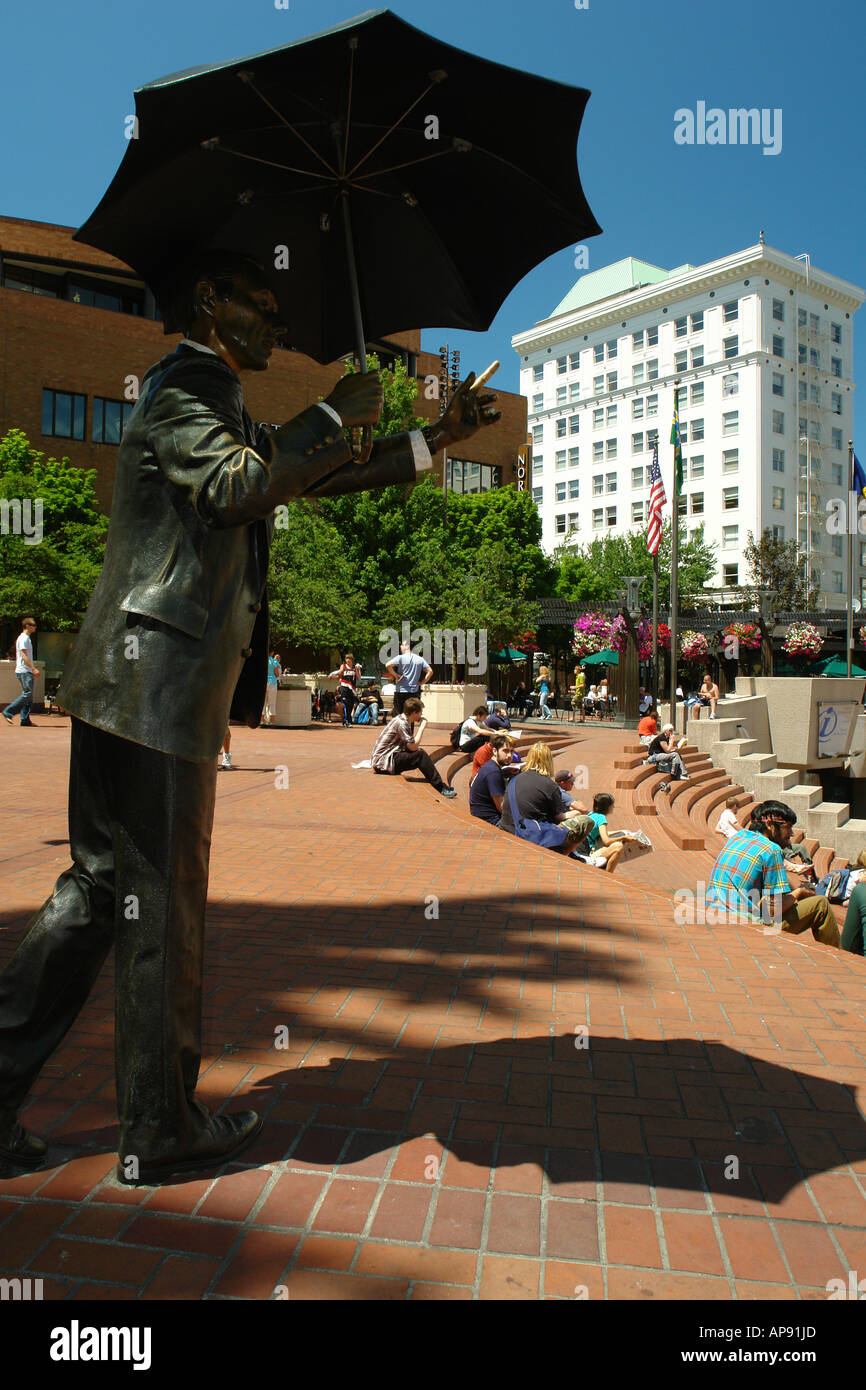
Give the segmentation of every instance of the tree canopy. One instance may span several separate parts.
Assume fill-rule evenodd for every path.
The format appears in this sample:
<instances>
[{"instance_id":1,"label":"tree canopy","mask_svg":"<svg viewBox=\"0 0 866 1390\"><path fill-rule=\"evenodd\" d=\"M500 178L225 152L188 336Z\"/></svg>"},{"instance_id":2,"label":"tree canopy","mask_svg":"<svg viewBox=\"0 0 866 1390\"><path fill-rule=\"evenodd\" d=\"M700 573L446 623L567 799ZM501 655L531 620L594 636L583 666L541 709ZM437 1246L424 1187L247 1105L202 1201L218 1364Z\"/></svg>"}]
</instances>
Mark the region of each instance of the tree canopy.
<instances>
[{"instance_id":1,"label":"tree canopy","mask_svg":"<svg viewBox=\"0 0 866 1390\"><path fill-rule=\"evenodd\" d=\"M774 613L802 609L809 610L815 607L820 588L806 579L804 563L795 540L784 541L775 539L770 528L765 528L759 540L750 531L743 553L749 568L750 583L741 586L747 601L756 602L752 586L769 586L772 592L771 602Z\"/></svg>"},{"instance_id":2,"label":"tree canopy","mask_svg":"<svg viewBox=\"0 0 866 1390\"><path fill-rule=\"evenodd\" d=\"M647 604L651 599L652 558L647 549L645 530L634 530L623 536L595 538L584 547L563 548L557 553L558 569L556 592L558 596L577 602L614 601L625 588L625 576L645 575L647 580L640 592L640 603ZM692 606L705 599L704 586L712 577L715 567L715 545L705 541L702 524L688 540L680 539L678 571L680 606ZM659 557L659 602L663 608L670 603L671 523L669 519L664 521Z\"/></svg>"}]
</instances>

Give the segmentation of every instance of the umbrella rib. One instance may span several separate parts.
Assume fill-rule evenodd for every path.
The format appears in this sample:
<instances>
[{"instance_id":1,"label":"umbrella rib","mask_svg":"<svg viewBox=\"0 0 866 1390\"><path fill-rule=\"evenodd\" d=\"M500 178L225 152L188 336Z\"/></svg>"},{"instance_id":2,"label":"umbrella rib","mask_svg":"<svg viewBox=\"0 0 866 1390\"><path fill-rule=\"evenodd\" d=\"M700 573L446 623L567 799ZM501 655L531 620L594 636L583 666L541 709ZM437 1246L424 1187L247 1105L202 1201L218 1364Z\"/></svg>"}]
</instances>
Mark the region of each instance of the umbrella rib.
<instances>
[{"instance_id":1,"label":"umbrella rib","mask_svg":"<svg viewBox=\"0 0 866 1390\"><path fill-rule=\"evenodd\" d=\"M433 79L429 84L382 136L353 167L346 177L351 179L379 147L402 123L411 111L415 109L431 90L440 83Z\"/></svg>"},{"instance_id":2,"label":"umbrella rib","mask_svg":"<svg viewBox=\"0 0 866 1390\"><path fill-rule=\"evenodd\" d=\"M425 163L456 152L452 147L420 158L403 162L399 164L376 170L366 174L358 175L356 180L354 175L350 176L350 182L357 186L357 179L368 179Z\"/></svg>"},{"instance_id":3,"label":"umbrella rib","mask_svg":"<svg viewBox=\"0 0 866 1390\"><path fill-rule=\"evenodd\" d=\"M316 171L292 166L288 166L282 163L220 145L217 147L221 152L284 171L297 173L320 179L321 183L327 183L334 182L336 178L330 179L323 175L317 175Z\"/></svg>"},{"instance_id":4,"label":"umbrella rib","mask_svg":"<svg viewBox=\"0 0 866 1390\"><path fill-rule=\"evenodd\" d=\"M339 177L338 173L328 161L264 95L256 86L251 76L246 76L243 80L248 87L256 94L273 113L310 151L328 170L335 179Z\"/></svg>"},{"instance_id":5,"label":"umbrella rib","mask_svg":"<svg viewBox=\"0 0 866 1390\"><path fill-rule=\"evenodd\" d=\"M350 65L346 117L341 167L341 174L345 176L348 154L348 146L351 120L355 55L358 43L357 35L349 42L350 56Z\"/></svg>"}]
</instances>

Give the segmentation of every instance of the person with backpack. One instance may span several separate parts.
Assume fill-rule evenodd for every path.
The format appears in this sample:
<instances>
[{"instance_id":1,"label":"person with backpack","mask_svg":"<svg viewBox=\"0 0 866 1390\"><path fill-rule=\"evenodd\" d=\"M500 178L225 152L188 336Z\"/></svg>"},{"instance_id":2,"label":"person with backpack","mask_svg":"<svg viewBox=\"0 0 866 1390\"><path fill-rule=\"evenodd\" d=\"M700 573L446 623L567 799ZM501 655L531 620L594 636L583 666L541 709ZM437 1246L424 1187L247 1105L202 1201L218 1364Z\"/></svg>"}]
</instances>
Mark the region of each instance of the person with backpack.
<instances>
[{"instance_id":1,"label":"person with backpack","mask_svg":"<svg viewBox=\"0 0 866 1390\"><path fill-rule=\"evenodd\" d=\"M502 804L501 828L517 837L563 854L569 854L583 841L592 827L591 818L585 815L576 815L565 808L560 789L554 778L553 756L547 743L538 742L531 747L525 759L523 771L512 777Z\"/></svg>"},{"instance_id":2,"label":"person with backpack","mask_svg":"<svg viewBox=\"0 0 866 1390\"><path fill-rule=\"evenodd\" d=\"M689 780L687 770L675 744L674 737L675 730L673 724L666 724L647 746L647 761L654 763L658 771L671 775L680 780Z\"/></svg>"},{"instance_id":3,"label":"person with backpack","mask_svg":"<svg viewBox=\"0 0 866 1390\"><path fill-rule=\"evenodd\" d=\"M493 738L497 730L486 727L486 721L488 717L488 710L486 704L481 704L474 709L472 715L465 719L459 727L459 734L456 729L452 734L452 747L458 748L461 753L474 753L484 742ZM455 733L457 737L455 743Z\"/></svg>"}]
</instances>

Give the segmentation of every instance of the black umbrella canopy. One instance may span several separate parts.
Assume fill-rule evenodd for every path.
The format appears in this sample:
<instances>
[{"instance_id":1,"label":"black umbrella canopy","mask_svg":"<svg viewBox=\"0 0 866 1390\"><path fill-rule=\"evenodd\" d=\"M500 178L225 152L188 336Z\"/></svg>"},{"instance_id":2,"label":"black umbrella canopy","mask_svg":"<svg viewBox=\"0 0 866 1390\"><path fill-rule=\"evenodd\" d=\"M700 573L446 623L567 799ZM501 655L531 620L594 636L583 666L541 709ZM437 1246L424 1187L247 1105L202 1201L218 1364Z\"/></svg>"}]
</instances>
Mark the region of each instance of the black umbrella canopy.
<instances>
[{"instance_id":1,"label":"black umbrella canopy","mask_svg":"<svg viewBox=\"0 0 866 1390\"><path fill-rule=\"evenodd\" d=\"M134 267L158 294L168 332L177 330L161 292L190 254L210 247L242 252L273 268L272 280L288 330L286 342L323 362L332 361L357 345L342 205L348 201L365 333L372 339L410 327L448 326L485 331L515 284L537 263L569 243L601 231L583 194L576 165L576 142L589 92L494 63L433 39L385 9L260 55L174 74L139 88L135 95L138 130L103 200L74 237L114 255Z\"/></svg>"}]
</instances>

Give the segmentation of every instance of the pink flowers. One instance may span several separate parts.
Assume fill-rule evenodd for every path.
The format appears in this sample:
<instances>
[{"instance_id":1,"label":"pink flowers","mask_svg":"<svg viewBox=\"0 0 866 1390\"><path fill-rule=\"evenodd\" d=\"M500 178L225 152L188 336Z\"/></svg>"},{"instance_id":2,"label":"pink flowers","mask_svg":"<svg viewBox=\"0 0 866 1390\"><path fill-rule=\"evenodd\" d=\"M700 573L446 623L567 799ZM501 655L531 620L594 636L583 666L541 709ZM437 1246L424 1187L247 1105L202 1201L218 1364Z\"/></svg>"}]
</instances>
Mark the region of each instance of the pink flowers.
<instances>
[{"instance_id":1,"label":"pink flowers","mask_svg":"<svg viewBox=\"0 0 866 1390\"><path fill-rule=\"evenodd\" d=\"M706 659L710 650L708 639L704 634L695 631L687 630L682 633L680 640L680 650L682 658L689 662L699 662Z\"/></svg>"},{"instance_id":2,"label":"pink flowers","mask_svg":"<svg viewBox=\"0 0 866 1390\"><path fill-rule=\"evenodd\" d=\"M788 627L782 648L788 655L813 657L819 654L823 646L823 639L815 626L809 623L793 623Z\"/></svg>"},{"instance_id":3,"label":"pink flowers","mask_svg":"<svg viewBox=\"0 0 866 1390\"><path fill-rule=\"evenodd\" d=\"M591 612L582 615L574 622L574 639L571 648L578 659L604 650L610 646L612 630L614 625L611 619L600 613Z\"/></svg>"},{"instance_id":4,"label":"pink flowers","mask_svg":"<svg viewBox=\"0 0 866 1390\"><path fill-rule=\"evenodd\" d=\"M743 622L732 622L723 629L722 634L727 643L732 639L736 640L741 648L752 649L759 649L762 641L761 634L756 625Z\"/></svg>"}]
</instances>

